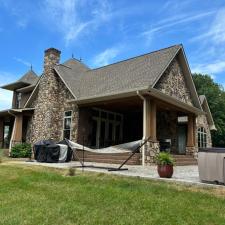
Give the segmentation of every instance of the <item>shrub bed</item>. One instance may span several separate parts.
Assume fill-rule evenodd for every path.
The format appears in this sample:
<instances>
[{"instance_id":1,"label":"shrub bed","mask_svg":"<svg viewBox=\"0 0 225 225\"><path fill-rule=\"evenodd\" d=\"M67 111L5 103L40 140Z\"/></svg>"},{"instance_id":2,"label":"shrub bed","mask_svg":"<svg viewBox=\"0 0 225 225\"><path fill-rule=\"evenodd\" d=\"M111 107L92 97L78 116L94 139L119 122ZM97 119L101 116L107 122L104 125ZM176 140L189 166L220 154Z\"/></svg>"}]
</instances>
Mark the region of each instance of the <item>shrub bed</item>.
<instances>
[{"instance_id":1,"label":"shrub bed","mask_svg":"<svg viewBox=\"0 0 225 225\"><path fill-rule=\"evenodd\" d=\"M21 143L23 144L16 144L13 148L12 146L11 153L11 157L14 158L27 158L31 157L32 151L32 149L31 144L25 143Z\"/></svg>"}]
</instances>

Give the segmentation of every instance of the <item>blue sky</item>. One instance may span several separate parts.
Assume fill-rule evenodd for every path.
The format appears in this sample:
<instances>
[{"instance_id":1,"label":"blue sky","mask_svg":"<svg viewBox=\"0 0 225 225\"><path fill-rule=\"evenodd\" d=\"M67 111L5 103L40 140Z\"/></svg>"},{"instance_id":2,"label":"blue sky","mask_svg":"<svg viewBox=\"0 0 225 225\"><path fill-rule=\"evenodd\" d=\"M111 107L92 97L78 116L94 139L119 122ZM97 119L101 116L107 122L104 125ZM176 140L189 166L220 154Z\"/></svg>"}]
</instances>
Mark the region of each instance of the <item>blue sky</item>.
<instances>
[{"instance_id":1,"label":"blue sky","mask_svg":"<svg viewBox=\"0 0 225 225\"><path fill-rule=\"evenodd\" d=\"M26 0L0 0L0 86L20 78L30 67L31 62L35 72L41 74L43 70L43 51L51 46L62 50L61 62L71 57L72 53L77 59L82 58L83 62L92 68L101 66L172 45L183 43L192 72L200 72L210 74L215 81L225 86L225 0L185 0L181 1L151 0L72 0L39 0L34 1ZM0 90L0 110L10 107L11 91Z\"/></svg>"}]
</instances>

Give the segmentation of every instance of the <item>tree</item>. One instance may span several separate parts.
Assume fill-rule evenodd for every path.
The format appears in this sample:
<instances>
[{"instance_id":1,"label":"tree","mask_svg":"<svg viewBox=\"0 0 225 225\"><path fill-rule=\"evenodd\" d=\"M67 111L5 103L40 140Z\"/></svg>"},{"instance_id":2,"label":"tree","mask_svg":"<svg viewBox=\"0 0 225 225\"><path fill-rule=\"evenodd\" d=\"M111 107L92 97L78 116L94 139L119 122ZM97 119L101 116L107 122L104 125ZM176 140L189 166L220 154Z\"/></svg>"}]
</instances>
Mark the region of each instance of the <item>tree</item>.
<instances>
[{"instance_id":1,"label":"tree","mask_svg":"<svg viewBox=\"0 0 225 225\"><path fill-rule=\"evenodd\" d=\"M193 79L199 96L200 95L205 95L207 99L217 130L218 131L211 131L212 137L213 146L218 147L225 147L225 92L223 87L217 83L214 82L212 78L208 75L198 74L194 73L196 74L193 74Z\"/></svg>"}]
</instances>

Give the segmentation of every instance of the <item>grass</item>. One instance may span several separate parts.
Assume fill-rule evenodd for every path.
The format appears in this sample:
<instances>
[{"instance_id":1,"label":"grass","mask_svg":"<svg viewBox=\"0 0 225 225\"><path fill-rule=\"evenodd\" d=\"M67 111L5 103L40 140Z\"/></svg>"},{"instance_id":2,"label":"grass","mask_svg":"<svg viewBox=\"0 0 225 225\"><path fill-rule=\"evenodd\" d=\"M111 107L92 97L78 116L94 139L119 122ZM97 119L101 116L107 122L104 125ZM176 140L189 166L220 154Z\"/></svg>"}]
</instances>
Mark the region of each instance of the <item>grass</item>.
<instances>
[{"instance_id":1,"label":"grass","mask_svg":"<svg viewBox=\"0 0 225 225\"><path fill-rule=\"evenodd\" d=\"M5 225L68 225L77 224L81 225L90 224L104 225L129 224L142 224L178 225L189 224L193 225L202 224L225 224L225 191L222 189L203 189L196 187L189 187L161 182L152 181L135 178L128 178L95 173L83 173L78 171L74 177L65 176L68 171L59 170L36 167L31 167L17 166L8 164L0 164L0 224Z\"/></svg>"}]
</instances>

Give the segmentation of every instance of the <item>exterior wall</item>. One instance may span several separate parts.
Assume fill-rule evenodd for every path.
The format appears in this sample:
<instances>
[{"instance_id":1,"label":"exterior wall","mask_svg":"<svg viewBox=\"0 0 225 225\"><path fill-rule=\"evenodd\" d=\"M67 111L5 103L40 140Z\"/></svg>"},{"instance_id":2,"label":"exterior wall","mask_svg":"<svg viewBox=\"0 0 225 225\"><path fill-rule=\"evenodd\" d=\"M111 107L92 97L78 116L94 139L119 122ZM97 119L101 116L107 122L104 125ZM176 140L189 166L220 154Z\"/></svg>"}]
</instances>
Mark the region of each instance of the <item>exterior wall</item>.
<instances>
[{"instance_id":1,"label":"exterior wall","mask_svg":"<svg viewBox=\"0 0 225 225\"><path fill-rule=\"evenodd\" d=\"M22 93L21 100L21 104L20 108L23 108L25 104L29 98L31 94L31 92L26 92L28 93Z\"/></svg>"},{"instance_id":2,"label":"exterior wall","mask_svg":"<svg viewBox=\"0 0 225 225\"><path fill-rule=\"evenodd\" d=\"M22 93L21 98L20 108L23 108L25 104L30 96L32 92L28 92L26 93ZM16 96L18 92L14 91L13 94L12 104L12 108L16 108Z\"/></svg>"},{"instance_id":3,"label":"exterior wall","mask_svg":"<svg viewBox=\"0 0 225 225\"><path fill-rule=\"evenodd\" d=\"M196 130L196 142L198 146L198 128L203 127L205 128L207 136L207 147L212 147L212 143L211 134L209 127L209 125L207 119L205 115L201 115L197 117Z\"/></svg>"},{"instance_id":4,"label":"exterior wall","mask_svg":"<svg viewBox=\"0 0 225 225\"><path fill-rule=\"evenodd\" d=\"M27 142L34 143L39 140L48 139L53 139L57 141L61 140L63 137L63 125L64 111L72 110L72 124L71 139L76 142L77 138L78 118L78 108L76 104L72 103L68 103L69 100L74 99L73 97L56 73L53 68L59 61L59 52L54 49L50 49L45 52L44 74L41 79L39 85L38 92L35 99L29 107L35 107L34 115L28 125Z\"/></svg>"},{"instance_id":5,"label":"exterior wall","mask_svg":"<svg viewBox=\"0 0 225 225\"><path fill-rule=\"evenodd\" d=\"M162 112L157 112L157 137L158 141L161 139L171 139L171 151L172 153L176 153L177 151L178 142L177 137L177 113L174 111L160 111Z\"/></svg>"},{"instance_id":6,"label":"exterior wall","mask_svg":"<svg viewBox=\"0 0 225 225\"><path fill-rule=\"evenodd\" d=\"M190 92L187 87L184 75L181 67L177 58L175 58L165 72L156 85L155 88L168 95L176 98L181 101L190 105L193 105L191 98Z\"/></svg>"}]
</instances>

